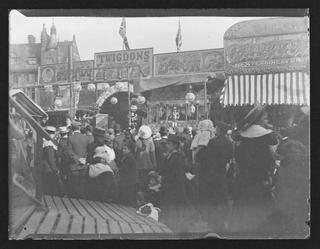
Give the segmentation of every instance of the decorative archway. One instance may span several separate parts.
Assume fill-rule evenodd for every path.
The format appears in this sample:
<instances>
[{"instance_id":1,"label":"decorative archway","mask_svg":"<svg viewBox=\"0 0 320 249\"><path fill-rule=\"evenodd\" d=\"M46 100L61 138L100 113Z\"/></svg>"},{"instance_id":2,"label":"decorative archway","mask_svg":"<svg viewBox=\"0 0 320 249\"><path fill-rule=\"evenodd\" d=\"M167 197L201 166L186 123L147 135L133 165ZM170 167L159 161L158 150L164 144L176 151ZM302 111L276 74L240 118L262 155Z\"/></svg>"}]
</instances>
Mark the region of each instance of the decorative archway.
<instances>
[{"instance_id":1,"label":"decorative archway","mask_svg":"<svg viewBox=\"0 0 320 249\"><path fill-rule=\"evenodd\" d=\"M128 92L128 83L126 82L117 82L117 83L104 91L98 98L96 102L99 108L100 107L102 106L106 99L108 99L108 98L116 93L121 92ZM130 93L133 93L133 86L134 85L130 84Z\"/></svg>"}]
</instances>

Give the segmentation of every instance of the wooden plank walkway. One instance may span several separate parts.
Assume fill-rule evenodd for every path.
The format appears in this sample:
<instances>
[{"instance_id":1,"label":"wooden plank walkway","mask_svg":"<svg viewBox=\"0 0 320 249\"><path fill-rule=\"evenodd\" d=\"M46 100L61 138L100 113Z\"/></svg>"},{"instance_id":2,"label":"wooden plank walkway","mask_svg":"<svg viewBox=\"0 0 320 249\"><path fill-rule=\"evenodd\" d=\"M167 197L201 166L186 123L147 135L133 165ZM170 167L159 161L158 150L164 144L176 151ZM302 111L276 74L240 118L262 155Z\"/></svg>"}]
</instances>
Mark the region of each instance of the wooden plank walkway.
<instances>
[{"instance_id":1,"label":"wooden plank walkway","mask_svg":"<svg viewBox=\"0 0 320 249\"><path fill-rule=\"evenodd\" d=\"M77 235L92 235L97 239L105 234L121 234L164 233L172 233L172 231L163 224L155 221L153 219L144 217L137 214L135 209L133 208L120 205L86 200L81 199L63 198L55 196L44 196L44 204L47 206L49 211L40 211L36 209L22 225L18 233L17 237L21 239L27 236L38 235L43 235L47 238L50 238L50 235L62 235L69 236L73 235L73 238L77 238Z\"/></svg>"}]
</instances>

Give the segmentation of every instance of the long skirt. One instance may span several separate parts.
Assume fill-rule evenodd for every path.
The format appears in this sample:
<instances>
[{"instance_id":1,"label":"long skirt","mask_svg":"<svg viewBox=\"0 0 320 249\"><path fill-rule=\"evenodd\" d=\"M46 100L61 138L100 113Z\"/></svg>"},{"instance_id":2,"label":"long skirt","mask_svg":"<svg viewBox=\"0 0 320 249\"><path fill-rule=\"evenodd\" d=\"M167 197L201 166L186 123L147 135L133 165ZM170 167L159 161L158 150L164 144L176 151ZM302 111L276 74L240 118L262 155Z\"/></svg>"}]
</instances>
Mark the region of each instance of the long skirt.
<instances>
[{"instance_id":1,"label":"long skirt","mask_svg":"<svg viewBox=\"0 0 320 249\"><path fill-rule=\"evenodd\" d=\"M110 202L116 202L117 192L116 186L113 174L110 172L105 172L93 178L89 177L87 178L86 187L86 191L87 199L95 201Z\"/></svg>"},{"instance_id":2,"label":"long skirt","mask_svg":"<svg viewBox=\"0 0 320 249\"><path fill-rule=\"evenodd\" d=\"M233 232L257 232L262 233L266 232L267 227L264 227L264 224L267 224L271 216L274 212L274 201L272 197L271 191L268 186L265 186L261 184L256 185L248 186L244 188L239 187L234 190L234 204L230 224L230 230Z\"/></svg>"},{"instance_id":3,"label":"long skirt","mask_svg":"<svg viewBox=\"0 0 320 249\"><path fill-rule=\"evenodd\" d=\"M137 206L137 192L138 188L137 184L131 185L122 185L120 182L119 189L119 200L118 198L119 203L125 205L130 206L136 208Z\"/></svg>"}]
</instances>

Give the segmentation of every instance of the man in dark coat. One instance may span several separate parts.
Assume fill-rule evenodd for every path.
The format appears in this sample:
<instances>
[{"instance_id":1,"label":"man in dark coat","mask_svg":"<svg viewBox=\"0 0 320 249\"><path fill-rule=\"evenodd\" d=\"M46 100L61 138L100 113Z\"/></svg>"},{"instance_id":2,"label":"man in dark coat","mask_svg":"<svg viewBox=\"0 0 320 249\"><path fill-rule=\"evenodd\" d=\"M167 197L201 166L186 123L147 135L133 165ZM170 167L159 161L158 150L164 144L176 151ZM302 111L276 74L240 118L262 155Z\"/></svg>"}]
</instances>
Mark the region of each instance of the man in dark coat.
<instances>
[{"instance_id":1,"label":"man in dark coat","mask_svg":"<svg viewBox=\"0 0 320 249\"><path fill-rule=\"evenodd\" d=\"M86 162L90 164L94 163L94 162L93 158L96 147L105 145L105 142L106 134L104 129L97 127L96 126L93 130L94 141L87 146L87 155Z\"/></svg>"},{"instance_id":2,"label":"man in dark coat","mask_svg":"<svg viewBox=\"0 0 320 249\"><path fill-rule=\"evenodd\" d=\"M199 151L198 157L200 165L199 170L199 208L201 211L203 218L208 221L209 225L213 232L218 232L223 230L225 225L228 208L228 196L226 176L226 169L227 163L233 158L233 146L229 139L226 136L229 126L229 125L223 122L217 122L216 137L211 139L206 147Z\"/></svg>"},{"instance_id":3,"label":"man in dark coat","mask_svg":"<svg viewBox=\"0 0 320 249\"><path fill-rule=\"evenodd\" d=\"M72 187L72 196L75 198L84 198L85 178L87 171L86 163L87 151L87 147L90 142L90 138L80 132L80 122L73 122L72 126L73 130L73 134L69 138L69 147L70 145L69 155L71 160L70 171L71 171L69 179L70 183Z\"/></svg>"},{"instance_id":4,"label":"man in dark coat","mask_svg":"<svg viewBox=\"0 0 320 249\"><path fill-rule=\"evenodd\" d=\"M115 137L113 141L113 148L115 152L116 156L116 163L119 160L121 160L122 154L122 149L123 143L125 139L124 133L123 135L120 130L121 129L116 129L115 132Z\"/></svg>"},{"instance_id":5,"label":"man in dark coat","mask_svg":"<svg viewBox=\"0 0 320 249\"><path fill-rule=\"evenodd\" d=\"M57 158L59 170L60 170L63 182L68 193L70 194L71 189L69 185L70 185L69 178L71 174L70 167L71 161L69 156L70 154L71 147L70 147L68 135L69 131L66 126L59 128L60 135L61 137L58 144Z\"/></svg>"},{"instance_id":6,"label":"man in dark coat","mask_svg":"<svg viewBox=\"0 0 320 249\"><path fill-rule=\"evenodd\" d=\"M157 164L157 171L159 171L160 172L162 167L165 156L166 148L166 144L168 137L168 131L166 127L165 126L161 126L159 132L161 137L159 140L155 140L154 142L155 146L155 152Z\"/></svg>"}]
</instances>

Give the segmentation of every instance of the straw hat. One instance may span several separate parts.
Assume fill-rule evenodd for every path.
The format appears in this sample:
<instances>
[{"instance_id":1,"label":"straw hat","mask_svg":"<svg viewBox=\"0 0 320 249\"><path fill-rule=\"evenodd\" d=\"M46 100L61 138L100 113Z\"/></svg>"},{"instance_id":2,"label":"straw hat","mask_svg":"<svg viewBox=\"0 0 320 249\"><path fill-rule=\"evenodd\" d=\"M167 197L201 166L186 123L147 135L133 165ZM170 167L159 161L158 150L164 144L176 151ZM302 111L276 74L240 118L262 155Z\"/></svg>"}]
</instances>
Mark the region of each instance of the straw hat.
<instances>
[{"instance_id":1,"label":"straw hat","mask_svg":"<svg viewBox=\"0 0 320 249\"><path fill-rule=\"evenodd\" d=\"M262 104L257 103L253 109L249 111L249 112L238 124L238 130L244 131L249 128L252 124L260 118L265 109L265 106L260 105Z\"/></svg>"},{"instance_id":2,"label":"straw hat","mask_svg":"<svg viewBox=\"0 0 320 249\"><path fill-rule=\"evenodd\" d=\"M61 126L63 127L59 127L59 132L62 134L68 133L69 131L69 129L65 126Z\"/></svg>"},{"instance_id":3,"label":"straw hat","mask_svg":"<svg viewBox=\"0 0 320 249\"><path fill-rule=\"evenodd\" d=\"M46 126L45 130L51 132L56 132L56 128L52 126Z\"/></svg>"}]
</instances>

